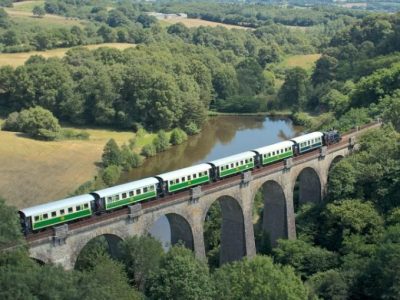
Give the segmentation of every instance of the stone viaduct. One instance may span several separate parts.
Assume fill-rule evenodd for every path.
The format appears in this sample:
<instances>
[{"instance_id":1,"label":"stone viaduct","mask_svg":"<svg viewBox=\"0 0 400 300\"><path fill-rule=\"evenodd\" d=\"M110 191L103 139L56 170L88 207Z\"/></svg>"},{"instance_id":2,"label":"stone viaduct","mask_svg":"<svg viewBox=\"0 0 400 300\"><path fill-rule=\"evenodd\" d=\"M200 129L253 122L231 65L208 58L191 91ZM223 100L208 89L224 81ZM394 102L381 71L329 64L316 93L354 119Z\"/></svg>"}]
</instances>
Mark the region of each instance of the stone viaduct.
<instances>
[{"instance_id":1,"label":"stone viaduct","mask_svg":"<svg viewBox=\"0 0 400 300\"><path fill-rule=\"evenodd\" d=\"M57 227L27 238L31 257L45 263L61 264L65 269L72 269L81 250L93 238L104 235L110 245L129 236L146 234L160 217L166 216L170 224L172 244L180 241L193 250L198 258L205 259L205 251L203 231L205 218L211 205L218 200L222 211L222 220L220 262L223 263L239 259L244 256L253 257L256 253L253 226L253 204L256 193L262 188L264 200L263 229L268 232L273 246L278 238L296 239L295 215L293 197L296 182L298 183L299 203L322 201L327 190L328 172L333 164L354 150L357 137L367 129L380 125L377 123L345 135L340 143L327 147L278 163L227 179L146 203L135 205L122 210L67 225Z\"/></svg>"}]
</instances>

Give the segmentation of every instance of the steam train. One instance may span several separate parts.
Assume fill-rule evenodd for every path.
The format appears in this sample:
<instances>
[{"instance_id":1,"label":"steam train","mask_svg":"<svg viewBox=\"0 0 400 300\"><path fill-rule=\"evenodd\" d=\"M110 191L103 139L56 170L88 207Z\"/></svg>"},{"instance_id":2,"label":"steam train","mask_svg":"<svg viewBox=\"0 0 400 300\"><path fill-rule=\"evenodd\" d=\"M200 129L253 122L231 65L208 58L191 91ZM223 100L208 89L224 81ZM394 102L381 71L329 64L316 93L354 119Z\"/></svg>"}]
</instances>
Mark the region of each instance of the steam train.
<instances>
[{"instance_id":1,"label":"steam train","mask_svg":"<svg viewBox=\"0 0 400 300\"><path fill-rule=\"evenodd\" d=\"M338 143L341 139L339 132L335 130L325 132L315 132L299 136L291 139L223 158L151 177L95 191L89 194L81 195L23 209L19 211L21 225L25 234L39 231L46 228L88 217L97 214L118 209L138 202L148 201L184 190L195 186L202 185L240 173L267 165L314 150L323 146Z\"/></svg>"}]
</instances>

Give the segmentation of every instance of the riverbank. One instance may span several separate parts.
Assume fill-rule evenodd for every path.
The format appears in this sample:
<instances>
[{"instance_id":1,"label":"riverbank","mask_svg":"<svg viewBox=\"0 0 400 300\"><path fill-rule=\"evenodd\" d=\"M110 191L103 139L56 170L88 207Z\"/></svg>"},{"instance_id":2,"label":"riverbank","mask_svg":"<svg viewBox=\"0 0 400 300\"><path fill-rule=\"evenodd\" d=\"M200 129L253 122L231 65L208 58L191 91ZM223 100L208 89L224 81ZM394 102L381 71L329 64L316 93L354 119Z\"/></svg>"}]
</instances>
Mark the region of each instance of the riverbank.
<instances>
[{"instance_id":1,"label":"riverbank","mask_svg":"<svg viewBox=\"0 0 400 300\"><path fill-rule=\"evenodd\" d=\"M291 118L291 117L293 113L291 111L287 110L271 110L273 111L265 112L245 113L230 113L222 112L210 111L208 112L208 116L212 117L217 116L257 116L276 117L280 117Z\"/></svg>"}]
</instances>

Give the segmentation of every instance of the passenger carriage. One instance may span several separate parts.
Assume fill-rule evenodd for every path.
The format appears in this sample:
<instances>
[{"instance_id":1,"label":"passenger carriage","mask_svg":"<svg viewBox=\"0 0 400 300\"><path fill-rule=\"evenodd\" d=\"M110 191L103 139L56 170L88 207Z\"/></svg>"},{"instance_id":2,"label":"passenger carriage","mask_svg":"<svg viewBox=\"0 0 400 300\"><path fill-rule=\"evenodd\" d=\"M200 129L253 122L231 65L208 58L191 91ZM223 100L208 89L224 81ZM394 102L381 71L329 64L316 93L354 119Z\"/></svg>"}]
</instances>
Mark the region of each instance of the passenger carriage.
<instances>
[{"instance_id":1,"label":"passenger carriage","mask_svg":"<svg viewBox=\"0 0 400 300\"><path fill-rule=\"evenodd\" d=\"M95 197L98 211L111 210L145 200L156 198L157 194L157 190L159 182L156 178L152 177L116 186L93 192L94 193L90 193Z\"/></svg>"},{"instance_id":2,"label":"passenger carriage","mask_svg":"<svg viewBox=\"0 0 400 300\"><path fill-rule=\"evenodd\" d=\"M94 204L94 195L86 194L56 201L24 209L19 211L22 225L25 231L38 230L55 225L82 218L87 217L92 215L92 211L95 209Z\"/></svg>"},{"instance_id":3,"label":"passenger carriage","mask_svg":"<svg viewBox=\"0 0 400 300\"><path fill-rule=\"evenodd\" d=\"M321 147L323 144L323 133L319 132L315 132L307 134L297 137L290 139L295 143L296 143L295 147L298 154L300 154Z\"/></svg>"},{"instance_id":4,"label":"passenger carriage","mask_svg":"<svg viewBox=\"0 0 400 300\"><path fill-rule=\"evenodd\" d=\"M247 151L242 153L234 155L220 159L209 162L209 164L213 166L216 178L221 178L243 172L250 169L253 169L255 165L255 158L256 154L251 151Z\"/></svg>"},{"instance_id":5,"label":"passenger carriage","mask_svg":"<svg viewBox=\"0 0 400 300\"><path fill-rule=\"evenodd\" d=\"M211 181L210 180L210 171L211 167L207 164L201 164L194 166L162 174L155 176L162 181L162 186L161 188L164 193L171 193L187 188Z\"/></svg>"},{"instance_id":6,"label":"passenger carriage","mask_svg":"<svg viewBox=\"0 0 400 300\"><path fill-rule=\"evenodd\" d=\"M255 149L254 152L257 153L261 164L265 165L279 161L283 159L288 158L293 156L293 150L294 142L290 141L285 141L271 145Z\"/></svg>"}]
</instances>

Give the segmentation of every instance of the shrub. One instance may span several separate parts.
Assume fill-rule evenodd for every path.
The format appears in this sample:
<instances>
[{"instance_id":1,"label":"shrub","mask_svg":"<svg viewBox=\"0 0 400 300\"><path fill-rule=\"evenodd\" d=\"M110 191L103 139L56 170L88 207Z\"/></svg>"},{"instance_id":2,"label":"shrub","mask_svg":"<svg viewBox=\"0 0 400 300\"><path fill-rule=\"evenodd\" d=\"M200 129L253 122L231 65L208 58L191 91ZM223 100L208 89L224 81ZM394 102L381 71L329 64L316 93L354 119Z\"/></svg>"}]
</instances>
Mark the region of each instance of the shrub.
<instances>
[{"instance_id":1,"label":"shrub","mask_svg":"<svg viewBox=\"0 0 400 300\"><path fill-rule=\"evenodd\" d=\"M103 171L101 175L102 179L106 185L110 186L116 183L120 177L121 173L121 169L119 166L113 165L111 165L106 168Z\"/></svg>"},{"instance_id":2,"label":"shrub","mask_svg":"<svg viewBox=\"0 0 400 300\"><path fill-rule=\"evenodd\" d=\"M179 128L177 128L173 130L171 134L170 141L171 144L174 145L182 144L183 142L187 140L187 135L184 131Z\"/></svg>"},{"instance_id":3,"label":"shrub","mask_svg":"<svg viewBox=\"0 0 400 300\"><path fill-rule=\"evenodd\" d=\"M7 118L3 124L2 125L2 130L7 131L15 131L17 132L21 130L21 129L20 125L18 121L19 114L18 112L14 112L10 114L9 114Z\"/></svg>"},{"instance_id":4,"label":"shrub","mask_svg":"<svg viewBox=\"0 0 400 300\"><path fill-rule=\"evenodd\" d=\"M161 130L160 130L157 135L153 142L154 145L157 153L162 152L168 149L170 146L169 140L167 135L165 131Z\"/></svg>"},{"instance_id":5,"label":"shrub","mask_svg":"<svg viewBox=\"0 0 400 300\"><path fill-rule=\"evenodd\" d=\"M146 157L151 157L156 155L156 149L154 145L154 144L150 143L152 144L149 144L145 145L142 149L141 154Z\"/></svg>"},{"instance_id":6,"label":"shrub","mask_svg":"<svg viewBox=\"0 0 400 300\"><path fill-rule=\"evenodd\" d=\"M188 124L184 127L185 132L189 135L194 135L200 132L200 130L196 124L192 122Z\"/></svg>"}]
</instances>

